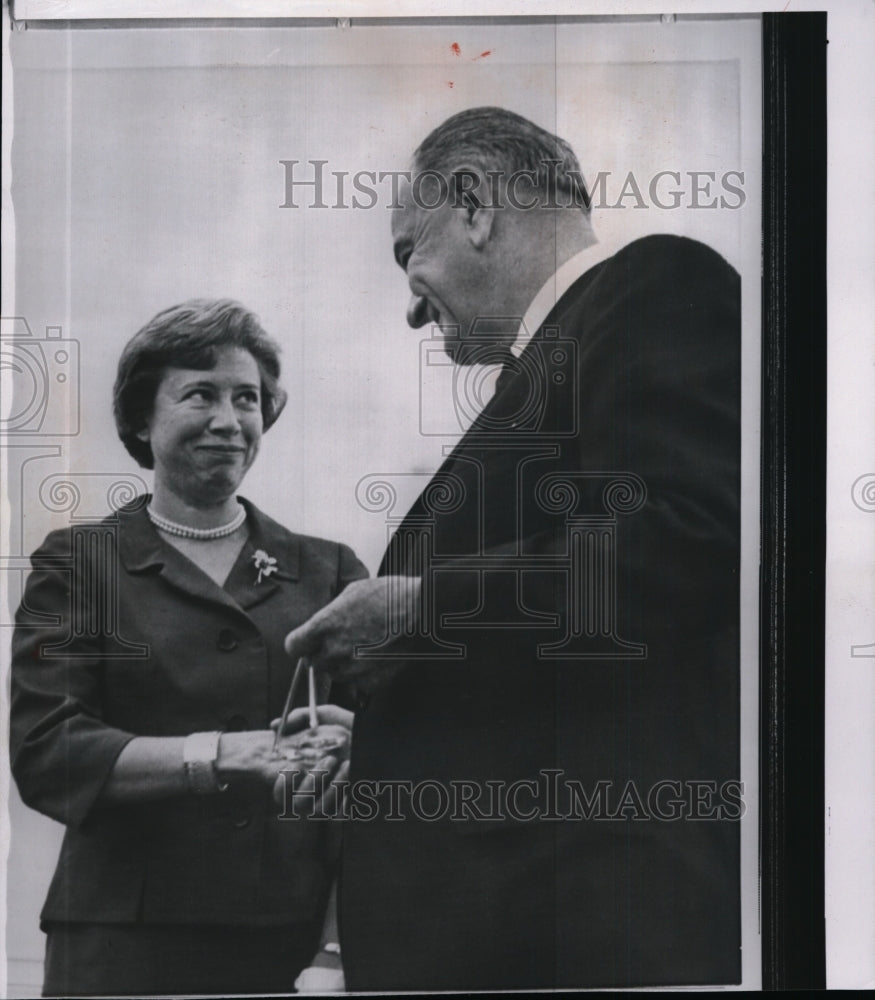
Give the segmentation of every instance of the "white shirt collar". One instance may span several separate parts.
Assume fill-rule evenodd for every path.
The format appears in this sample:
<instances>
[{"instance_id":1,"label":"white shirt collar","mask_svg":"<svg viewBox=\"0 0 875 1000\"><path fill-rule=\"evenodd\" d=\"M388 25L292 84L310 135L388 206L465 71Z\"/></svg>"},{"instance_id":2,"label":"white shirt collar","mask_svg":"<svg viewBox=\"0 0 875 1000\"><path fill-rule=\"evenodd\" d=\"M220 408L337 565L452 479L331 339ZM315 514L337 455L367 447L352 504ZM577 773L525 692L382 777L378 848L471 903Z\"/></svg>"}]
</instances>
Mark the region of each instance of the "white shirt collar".
<instances>
[{"instance_id":1,"label":"white shirt collar","mask_svg":"<svg viewBox=\"0 0 875 1000\"><path fill-rule=\"evenodd\" d=\"M598 241L578 253L565 262L543 285L530 304L523 318L515 341L510 350L514 356L519 357L534 335L544 322L554 307L575 281L587 271L616 253L622 245L610 240L606 242Z\"/></svg>"}]
</instances>

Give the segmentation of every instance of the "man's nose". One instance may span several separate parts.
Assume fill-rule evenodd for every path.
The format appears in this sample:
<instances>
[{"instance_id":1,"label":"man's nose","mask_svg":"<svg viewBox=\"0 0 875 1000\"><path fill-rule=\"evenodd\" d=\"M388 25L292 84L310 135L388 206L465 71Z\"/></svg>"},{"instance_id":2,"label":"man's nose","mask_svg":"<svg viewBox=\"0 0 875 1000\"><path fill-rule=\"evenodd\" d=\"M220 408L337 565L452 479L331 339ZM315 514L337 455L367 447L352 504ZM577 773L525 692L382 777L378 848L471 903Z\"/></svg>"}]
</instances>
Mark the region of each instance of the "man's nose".
<instances>
[{"instance_id":1,"label":"man's nose","mask_svg":"<svg viewBox=\"0 0 875 1000\"><path fill-rule=\"evenodd\" d=\"M429 321L429 305L427 299L419 295L413 294L410 299L406 316L408 324L411 328L416 329L420 328Z\"/></svg>"}]
</instances>

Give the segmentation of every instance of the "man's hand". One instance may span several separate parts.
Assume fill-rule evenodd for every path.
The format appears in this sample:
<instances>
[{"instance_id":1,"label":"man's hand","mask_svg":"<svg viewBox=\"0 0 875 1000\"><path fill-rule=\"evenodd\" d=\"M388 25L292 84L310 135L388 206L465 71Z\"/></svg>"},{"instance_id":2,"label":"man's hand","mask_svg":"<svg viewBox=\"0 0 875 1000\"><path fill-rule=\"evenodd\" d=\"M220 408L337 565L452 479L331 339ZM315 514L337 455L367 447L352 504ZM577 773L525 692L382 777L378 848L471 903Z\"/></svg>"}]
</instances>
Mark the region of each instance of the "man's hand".
<instances>
[{"instance_id":1,"label":"man's hand","mask_svg":"<svg viewBox=\"0 0 875 1000\"><path fill-rule=\"evenodd\" d=\"M286 652L293 660L307 654L315 667L326 672L335 680L355 682L360 688L372 689L394 673L393 667L380 659L356 659L356 647L381 643L393 635L412 634L418 621L421 580L414 577L392 576L353 582L334 600L315 614L303 625L288 634L285 641Z\"/></svg>"}]
</instances>

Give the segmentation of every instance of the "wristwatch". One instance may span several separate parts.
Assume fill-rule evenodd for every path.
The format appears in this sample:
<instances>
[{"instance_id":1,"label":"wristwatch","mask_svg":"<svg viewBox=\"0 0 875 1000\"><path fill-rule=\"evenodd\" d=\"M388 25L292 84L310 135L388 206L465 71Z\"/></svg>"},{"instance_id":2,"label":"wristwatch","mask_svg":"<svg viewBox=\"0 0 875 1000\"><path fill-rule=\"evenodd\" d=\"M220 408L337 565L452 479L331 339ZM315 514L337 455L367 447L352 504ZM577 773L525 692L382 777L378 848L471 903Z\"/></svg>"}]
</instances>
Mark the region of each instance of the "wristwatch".
<instances>
[{"instance_id":1,"label":"wristwatch","mask_svg":"<svg viewBox=\"0 0 875 1000\"><path fill-rule=\"evenodd\" d=\"M197 795L207 795L226 791L228 784L220 782L216 768L216 761L218 757L219 739L223 733L217 731L190 734L185 739L183 747L183 762L190 790Z\"/></svg>"}]
</instances>

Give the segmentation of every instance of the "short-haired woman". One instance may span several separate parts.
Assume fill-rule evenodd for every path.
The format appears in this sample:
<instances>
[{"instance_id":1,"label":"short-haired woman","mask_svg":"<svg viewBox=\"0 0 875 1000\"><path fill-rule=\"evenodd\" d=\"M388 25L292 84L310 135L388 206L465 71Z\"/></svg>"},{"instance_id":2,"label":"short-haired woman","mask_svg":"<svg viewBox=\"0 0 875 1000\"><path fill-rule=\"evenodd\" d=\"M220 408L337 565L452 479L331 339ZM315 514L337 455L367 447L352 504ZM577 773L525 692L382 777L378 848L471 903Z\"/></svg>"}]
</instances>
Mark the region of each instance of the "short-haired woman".
<instances>
[{"instance_id":1,"label":"short-haired woman","mask_svg":"<svg viewBox=\"0 0 875 1000\"><path fill-rule=\"evenodd\" d=\"M154 490L101 523L52 532L35 554L13 641L11 765L25 803L68 826L61 854L41 917L47 936L45 995L287 992L316 951L333 873L335 839L325 823L279 819L270 794L278 772L269 722L280 715L294 666L283 653L283 637L367 571L347 546L289 532L236 493L257 455L262 434L275 422L285 404L277 348L251 312L231 300L193 300L158 313L123 349L113 398L120 439L141 466L154 469ZM117 608L117 621L104 620L109 608Z\"/></svg>"}]
</instances>

